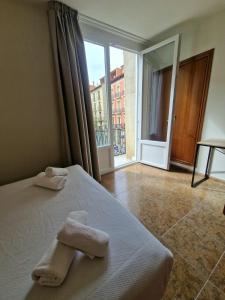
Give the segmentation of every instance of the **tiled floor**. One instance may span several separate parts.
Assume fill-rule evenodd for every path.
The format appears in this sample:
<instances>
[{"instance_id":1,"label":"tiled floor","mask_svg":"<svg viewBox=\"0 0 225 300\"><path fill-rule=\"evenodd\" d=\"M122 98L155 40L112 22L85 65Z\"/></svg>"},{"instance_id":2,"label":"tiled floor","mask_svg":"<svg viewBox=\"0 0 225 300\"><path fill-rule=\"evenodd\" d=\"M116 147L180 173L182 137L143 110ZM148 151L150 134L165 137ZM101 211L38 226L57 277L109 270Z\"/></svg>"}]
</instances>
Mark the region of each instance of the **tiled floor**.
<instances>
[{"instance_id":1,"label":"tiled floor","mask_svg":"<svg viewBox=\"0 0 225 300\"><path fill-rule=\"evenodd\" d=\"M190 187L191 175L180 170L176 170L169 172L139 164L136 164L103 176L102 183L122 204L138 217L141 222L173 252L174 256L174 264L170 279L164 299L189 300L193 299L204 300L225 300L225 217L222 213L225 202L225 184L211 179L203 183L194 189Z\"/></svg>"}]
</instances>

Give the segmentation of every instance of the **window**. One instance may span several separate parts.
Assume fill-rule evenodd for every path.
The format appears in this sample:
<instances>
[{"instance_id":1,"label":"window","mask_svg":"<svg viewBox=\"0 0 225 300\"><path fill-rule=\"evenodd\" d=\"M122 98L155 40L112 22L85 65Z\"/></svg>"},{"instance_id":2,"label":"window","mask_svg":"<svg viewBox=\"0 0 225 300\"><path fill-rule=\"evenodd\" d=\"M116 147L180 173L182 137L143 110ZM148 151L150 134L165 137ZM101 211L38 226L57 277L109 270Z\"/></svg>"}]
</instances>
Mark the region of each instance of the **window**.
<instances>
[{"instance_id":1,"label":"window","mask_svg":"<svg viewBox=\"0 0 225 300\"><path fill-rule=\"evenodd\" d=\"M120 85L117 85L116 90L116 97L119 98L120 96Z\"/></svg>"},{"instance_id":2,"label":"window","mask_svg":"<svg viewBox=\"0 0 225 300\"><path fill-rule=\"evenodd\" d=\"M113 102L114 98L114 94L112 89L111 91L111 99Z\"/></svg>"},{"instance_id":3,"label":"window","mask_svg":"<svg viewBox=\"0 0 225 300\"><path fill-rule=\"evenodd\" d=\"M85 48L89 79L89 85L91 97L94 104L94 112L93 112L95 128L97 147L104 146L109 144L109 123L107 105L106 89L105 82L106 82L105 77L105 54L104 47L102 46L87 42L85 42ZM96 100L98 101L96 106Z\"/></svg>"},{"instance_id":4,"label":"window","mask_svg":"<svg viewBox=\"0 0 225 300\"><path fill-rule=\"evenodd\" d=\"M120 100L118 101L117 102L117 112L120 113L121 111L121 104Z\"/></svg>"}]
</instances>

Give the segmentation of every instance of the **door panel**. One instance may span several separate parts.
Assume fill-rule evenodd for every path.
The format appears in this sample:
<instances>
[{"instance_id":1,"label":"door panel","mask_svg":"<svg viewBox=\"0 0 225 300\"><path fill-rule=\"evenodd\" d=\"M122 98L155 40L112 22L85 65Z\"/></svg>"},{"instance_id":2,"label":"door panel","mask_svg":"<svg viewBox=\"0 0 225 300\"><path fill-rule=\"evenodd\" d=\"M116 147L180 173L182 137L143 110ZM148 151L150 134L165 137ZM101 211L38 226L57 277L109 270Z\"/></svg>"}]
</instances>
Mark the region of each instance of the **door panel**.
<instances>
[{"instance_id":1,"label":"door panel","mask_svg":"<svg viewBox=\"0 0 225 300\"><path fill-rule=\"evenodd\" d=\"M108 60L109 52L107 47L102 45L98 45L94 43L88 42L85 41L85 48L88 71L89 81L89 89L91 98L93 117L96 138L96 142L98 149L98 155L100 170L102 174L111 171L113 168L113 148L111 136L111 123L109 118L111 109L110 103L111 99L110 90L109 92L108 75Z\"/></svg>"},{"instance_id":2,"label":"door panel","mask_svg":"<svg viewBox=\"0 0 225 300\"><path fill-rule=\"evenodd\" d=\"M172 143L171 160L190 165L193 165L196 143L200 137L204 111L207 94L211 64L213 51L209 51L189 59L181 63L179 69L179 75L177 83L176 99L175 104L174 113L173 138Z\"/></svg>"},{"instance_id":3,"label":"door panel","mask_svg":"<svg viewBox=\"0 0 225 300\"><path fill-rule=\"evenodd\" d=\"M144 163L166 169L169 169L171 142L171 138L172 120L174 97L175 92L176 76L178 62L179 46L179 35L178 35L147 49L142 52L142 100L139 107L140 114L139 115L140 120L139 131L139 141L138 145L139 153L139 160Z\"/></svg>"}]
</instances>

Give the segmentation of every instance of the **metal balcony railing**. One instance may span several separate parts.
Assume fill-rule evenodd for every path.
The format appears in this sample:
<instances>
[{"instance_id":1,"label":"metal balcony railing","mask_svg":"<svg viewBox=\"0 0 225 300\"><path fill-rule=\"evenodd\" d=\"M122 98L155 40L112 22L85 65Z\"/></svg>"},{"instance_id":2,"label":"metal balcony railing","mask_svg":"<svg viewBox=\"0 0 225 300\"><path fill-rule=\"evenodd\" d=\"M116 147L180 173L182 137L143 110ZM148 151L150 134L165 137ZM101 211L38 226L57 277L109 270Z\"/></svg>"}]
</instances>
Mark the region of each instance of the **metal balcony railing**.
<instances>
[{"instance_id":1,"label":"metal balcony railing","mask_svg":"<svg viewBox=\"0 0 225 300\"><path fill-rule=\"evenodd\" d=\"M115 156L119 155L126 154L126 145L125 128L121 128L121 124L117 124L113 126L112 130L113 146L114 150L114 154ZM96 142L98 147L104 146L108 144L109 144L109 130L107 129L97 129L96 132Z\"/></svg>"}]
</instances>

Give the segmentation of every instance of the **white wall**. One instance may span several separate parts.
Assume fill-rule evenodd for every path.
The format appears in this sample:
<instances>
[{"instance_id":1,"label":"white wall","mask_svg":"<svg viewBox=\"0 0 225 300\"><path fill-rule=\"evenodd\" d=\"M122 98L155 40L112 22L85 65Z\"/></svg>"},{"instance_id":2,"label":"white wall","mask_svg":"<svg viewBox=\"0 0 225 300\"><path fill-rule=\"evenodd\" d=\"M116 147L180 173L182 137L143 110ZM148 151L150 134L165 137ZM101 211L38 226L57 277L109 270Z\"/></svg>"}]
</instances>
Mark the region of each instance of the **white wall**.
<instances>
[{"instance_id":1,"label":"white wall","mask_svg":"<svg viewBox=\"0 0 225 300\"><path fill-rule=\"evenodd\" d=\"M213 138L218 138L225 139L225 9L219 13L201 19L183 23L163 33L152 39L150 44L153 44L178 33L182 33L181 44L181 55L180 59L182 60L210 49L215 48L214 58L213 63L210 83L207 103L202 134L202 139ZM216 151L214 155L211 172L211 176L225 180L225 155ZM198 172L204 172L204 170L207 158L207 151L205 149L200 151Z\"/></svg>"}]
</instances>

